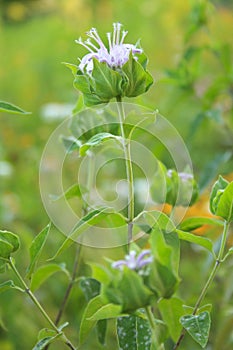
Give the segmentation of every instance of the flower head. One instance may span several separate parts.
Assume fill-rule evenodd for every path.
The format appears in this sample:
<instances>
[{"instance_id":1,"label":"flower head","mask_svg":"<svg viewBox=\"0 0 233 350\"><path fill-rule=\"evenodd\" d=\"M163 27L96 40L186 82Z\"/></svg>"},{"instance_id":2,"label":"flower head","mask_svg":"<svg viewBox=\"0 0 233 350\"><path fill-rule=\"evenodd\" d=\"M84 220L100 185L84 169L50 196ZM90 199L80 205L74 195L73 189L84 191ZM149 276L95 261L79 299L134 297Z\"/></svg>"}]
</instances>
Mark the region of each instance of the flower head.
<instances>
[{"instance_id":1,"label":"flower head","mask_svg":"<svg viewBox=\"0 0 233 350\"><path fill-rule=\"evenodd\" d=\"M122 67L129 59L130 51L133 55L133 58L137 60L136 54L142 54L142 49L137 48L136 45L130 44L125 44L124 40L128 32L126 31L122 31L121 28L122 27L121 23L113 23L113 33L107 33L108 43L108 49L104 44L95 28L93 28L87 33L88 39L84 43L80 37L76 42L81 45L85 47L89 52L80 61L79 68L83 73L86 72L91 75L93 68L93 58L96 58L99 62L103 62L107 63L109 67L113 68L113 69Z\"/></svg>"},{"instance_id":2,"label":"flower head","mask_svg":"<svg viewBox=\"0 0 233 350\"><path fill-rule=\"evenodd\" d=\"M126 255L124 260L119 260L114 262L112 265L113 268L122 269L123 266L127 266L129 269L138 271L140 270L146 265L150 264L153 260L153 258L150 250L143 250L137 257L137 253L134 251L129 251L131 252L127 255Z\"/></svg>"}]
</instances>

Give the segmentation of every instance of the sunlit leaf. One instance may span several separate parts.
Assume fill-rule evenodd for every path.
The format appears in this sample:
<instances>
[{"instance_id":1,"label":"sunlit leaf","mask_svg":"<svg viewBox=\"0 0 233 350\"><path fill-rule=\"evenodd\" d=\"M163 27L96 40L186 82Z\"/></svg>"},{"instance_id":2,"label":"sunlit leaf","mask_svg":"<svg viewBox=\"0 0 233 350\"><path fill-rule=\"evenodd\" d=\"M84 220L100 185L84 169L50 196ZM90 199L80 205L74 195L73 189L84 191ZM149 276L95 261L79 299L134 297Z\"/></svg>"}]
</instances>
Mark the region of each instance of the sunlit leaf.
<instances>
[{"instance_id":1,"label":"sunlit leaf","mask_svg":"<svg viewBox=\"0 0 233 350\"><path fill-rule=\"evenodd\" d=\"M207 238L202 236L198 236L193 234L189 232L187 232L177 229L176 231L178 235L178 237L182 240L188 241L188 242L200 245L201 246L206 249L213 254L214 254L213 247L213 243Z\"/></svg>"},{"instance_id":2,"label":"sunlit leaf","mask_svg":"<svg viewBox=\"0 0 233 350\"><path fill-rule=\"evenodd\" d=\"M67 153L71 153L76 150L79 150L81 146L81 142L73 136L62 136L61 139L67 152Z\"/></svg>"},{"instance_id":3,"label":"sunlit leaf","mask_svg":"<svg viewBox=\"0 0 233 350\"><path fill-rule=\"evenodd\" d=\"M217 209L217 203L216 201L218 193L223 190L228 186L229 182L226 180L221 176L220 175L218 179L213 185L210 197L210 209L213 214L215 214Z\"/></svg>"},{"instance_id":4,"label":"sunlit leaf","mask_svg":"<svg viewBox=\"0 0 233 350\"><path fill-rule=\"evenodd\" d=\"M30 112L27 112L25 111L19 107L12 104L8 102L2 101L0 101L0 111L5 112L17 114L30 114Z\"/></svg>"},{"instance_id":5,"label":"sunlit leaf","mask_svg":"<svg viewBox=\"0 0 233 350\"><path fill-rule=\"evenodd\" d=\"M122 307L121 305L112 304L108 304L103 306L95 313L95 314L90 317L90 320L101 320L105 319L114 318L118 317L121 313Z\"/></svg>"},{"instance_id":6,"label":"sunlit leaf","mask_svg":"<svg viewBox=\"0 0 233 350\"><path fill-rule=\"evenodd\" d=\"M51 199L55 201L60 199L65 198L68 200L73 198L75 197L82 198L82 195L86 193L87 191L87 190L84 186L77 184L75 184L70 187L63 193L60 195L50 195Z\"/></svg>"},{"instance_id":7,"label":"sunlit leaf","mask_svg":"<svg viewBox=\"0 0 233 350\"><path fill-rule=\"evenodd\" d=\"M191 231L203 226L204 225L210 225L223 226L224 224L224 222L215 218L203 217L191 217L186 219L180 223L179 228L184 231Z\"/></svg>"}]
</instances>

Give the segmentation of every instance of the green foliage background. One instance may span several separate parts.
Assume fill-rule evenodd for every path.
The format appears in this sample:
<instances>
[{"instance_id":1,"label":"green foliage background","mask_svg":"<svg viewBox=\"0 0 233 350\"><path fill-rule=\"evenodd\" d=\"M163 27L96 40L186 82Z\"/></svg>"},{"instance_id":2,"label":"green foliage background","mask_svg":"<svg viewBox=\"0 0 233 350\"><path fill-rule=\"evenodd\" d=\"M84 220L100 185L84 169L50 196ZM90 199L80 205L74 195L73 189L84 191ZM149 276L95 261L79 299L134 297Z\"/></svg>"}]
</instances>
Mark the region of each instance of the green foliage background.
<instances>
[{"instance_id":1,"label":"green foliage background","mask_svg":"<svg viewBox=\"0 0 233 350\"><path fill-rule=\"evenodd\" d=\"M48 223L48 219L40 198L38 176L40 159L47 139L61 120L44 118L43 106L49 103L74 105L78 96L72 85L72 76L60 62L75 62L85 52L73 41L92 27L97 27L102 35L109 31L114 21L120 21L129 32L128 41L135 42L141 37L141 45L150 59L149 69L155 80L155 84L146 95L133 101L159 109L160 113L172 122L184 139L192 157L195 174L203 191L207 188L219 172L229 174L233 172L232 156L233 132L233 48L232 44L233 10L231 1L179 0L133 0L120 1L114 0L65 0L5 1L0 2L0 40L1 45L0 66L0 98L20 106L28 111L33 111L31 116L0 115L0 215L1 229L8 229L21 234L22 248L15 258L22 272L28 261L27 250L33 237ZM38 330L44 326L44 320L37 316L29 300L13 291L0 295L0 313L4 324L0 329L0 350L29 349L34 345ZM207 297L214 301L213 326L208 350L231 350L233 344L232 263L226 263ZM181 294L190 303L194 302L206 275L210 262L205 252L194 250L184 243L182 251L183 260ZM54 318L67 282L64 276L57 275L38 292L38 297ZM84 301L81 291L75 288L65 316L72 326L69 331L75 338ZM48 259L64 236L53 229L40 261ZM111 253L86 249L84 253L89 259L94 255L101 261L102 255ZM62 256L60 261L66 261L68 269L72 267L72 248L69 257ZM114 349L114 336L110 328L108 337L109 347ZM200 348L189 340L181 349ZM93 349L91 342L81 349ZM63 349L60 343L50 348ZM84 264L81 271L88 272L88 268ZM117 249L110 254L117 254ZM64 112L62 118L68 115Z\"/></svg>"}]
</instances>

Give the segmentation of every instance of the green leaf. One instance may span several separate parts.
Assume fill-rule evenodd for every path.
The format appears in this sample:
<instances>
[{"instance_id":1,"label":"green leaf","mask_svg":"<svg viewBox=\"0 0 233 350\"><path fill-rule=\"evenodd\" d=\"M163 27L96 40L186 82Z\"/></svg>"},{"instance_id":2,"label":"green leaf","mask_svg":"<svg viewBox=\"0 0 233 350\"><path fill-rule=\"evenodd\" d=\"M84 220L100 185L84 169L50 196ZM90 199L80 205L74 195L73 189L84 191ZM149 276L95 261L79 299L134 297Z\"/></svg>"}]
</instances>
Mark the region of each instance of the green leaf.
<instances>
[{"instance_id":1,"label":"green leaf","mask_svg":"<svg viewBox=\"0 0 233 350\"><path fill-rule=\"evenodd\" d=\"M87 278L83 277L80 282L79 284L82 291L87 301L89 301L95 297L100 294L100 282L93 278Z\"/></svg>"},{"instance_id":2,"label":"green leaf","mask_svg":"<svg viewBox=\"0 0 233 350\"><path fill-rule=\"evenodd\" d=\"M37 343L33 348L32 350L42 350L46 348L46 346L52 343L63 334L61 333L62 334L57 334L54 336L50 336L42 339L37 342Z\"/></svg>"},{"instance_id":3,"label":"green leaf","mask_svg":"<svg viewBox=\"0 0 233 350\"><path fill-rule=\"evenodd\" d=\"M19 239L18 235L17 235L13 233L8 231L4 231L0 230L0 239L5 241L13 246L13 248L12 252L14 252L18 250L20 245Z\"/></svg>"},{"instance_id":4,"label":"green leaf","mask_svg":"<svg viewBox=\"0 0 233 350\"><path fill-rule=\"evenodd\" d=\"M5 290L13 289L20 290L18 291L24 292L24 290L17 286L16 286L12 280L11 280L4 282L0 284L0 293L7 291Z\"/></svg>"},{"instance_id":5,"label":"green leaf","mask_svg":"<svg viewBox=\"0 0 233 350\"><path fill-rule=\"evenodd\" d=\"M178 285L179 281L178 272L180 251L179 246L179 241L177 236L175 232L164 234L158 224L154 226L152 231L150 235L150 242L152 250L152 254L154 258L154 262L151 266L151 269L149 275L148 284L151 289L160 296L167 298L171 297Z\"/></svg>"},{"instance_id":6,"label":"green leaf","mask_svg":"<svg viewBox=\"0 0 233 350\"><path fill-rule=\"evenodd\" d=\"M117 320L117 335L120 349L126 350L125 349L133 350L137 350L137 340L136 321L136 317L132 315L132 316L119 317Z\"/></svg>"},{"instance_id":7,"label":"green leaf","mask_svg":"<svg viewBox=\"0 0 233 350\"><path fill-rule=\"evenodd\" d=\"M216 211L216 215L217 215L223 218L228 222L229 222L233 221L233 182L232 182L227 185L227 186L224 190L224 191L219 200Z\"/></svg>"},{"instance_id":8,"label":"green leaf","mask_svg":"<svg viewBox=\"0 0 233 350\"><path fill-rule=\"evenodd\" d=\"M50 277L57 272L62 272L66 274L69 278L69 273L66 269L64 265L65 264L48 264L38 268L32 276L31 281L30 289L34 292L35 291Z\"/></svg>"},{"instance_id":9,"label":"green leaf","mask_svg":"<svg viewBox=\"0 0 233 350\"><path fill-rule=\"evenodd\" d=\"M214 255L213 246L212 242L207 238L202 236L198 236L193 234L189 232L187 232L177 229L176 231L178 235L178 237L182 240L188 241L188 242L197 244L201 246L206 249Z\"/></svg>"},{"instance_id":10,"label":"green leaf","mask_svg":"<svg viewBox=\"0 0 233 350\"><path fill-rule=\"evenodd\" d=\"M98 296L90 300L83 314L80 326L79 338L79 342L81 346L86 340L91 331L94 327L98 321L90 319L94 313L95 314L102 306L106 305L103 301L101 296Z\"/></svg>"},{"instance_id":11,"label":"green leaf","mask_svg":"<svg viewBox=\"0 0 233 350\"><path fill-rule=\"evenodd\" d=\"M117 320L117 336L120 349L137 350L151 350L151 332L149 324L147 320L143 318L132 315L128 316L120 317Z\"/></svg>"},{"instance_id":12,"label":"green leaf","mask_svg":"<svg viewBox=\"0 0 233 350\"><path fill-rule=\"evenodd\" d=\"M179 324L179 319L184 315L183 304L183 302L179 299L175 297L173 297L169 299L161 299L158 303L159 310L166 325L167 325L170 335L174 342L176 342L179 337L182 327L180 323Z\"/></svg>"},{"instance_id":13,"label":"green leaf","mask_svg":"<svg viewBox=\"0 0 233 350\"><path fill-rule=\"evenodd\" d=\"M115 217L117 218L119 222L118 223L119 227L126 223L125 219L126 220L122 215L115 212L112 208L106 207L101 207L103 208L95 209L90 212L79 221L74 229L71 233L65 240L61 246L58 250L54 257L50 259L50 260L55 258L56 257L71 246L77 238L91 226L94 226L102 221L107 221L108 217Z\"/></svg>"},{"instance_id":14,"label":"green leaf","mask_svg":"<svg viewBox=\"0 0 233 350\"><path fill-rule=\"evenodd\" d=\"M103 132L105 133L100 133L95 135L88 141L80 147L79 152L80 156L85 156L87 151L92 147L97 146L104 142L105 141L110 139L114 139L118 141L120 141L120 137L109 133Z\"/></svg>"},{"instance_id":15,"label":"green leaf","mask_svg":"<svg viewBox=\"0 0 233 350\"><path fill-rule=\"evenodd\" d=\"M13 245L4 240L0 239L0 260L1 258L5 259L9 259L10 255L12 252L14 248L13 249Z\"/></svg>"},{"instance_id":16,"label":"green leaf","mask_svg":"<svg viewBox=\"0 0 233 350\"><path fill-rule=\"evenodd\" d=\"M30 278L33 273L35 269L36 265L41 253L44 246L50 230L51 224L48 224L35 238L32 243L30 247L30 264L27 270L27 277Z\"/></svg>"},{"instance_id":17,"label":"green leaf","mask_svg":"<svg viewBox=\"0 0 233 350\"><path fill-rule=\"evenodd\" d=\"M94 57L93 62L93 67L92 76L93 80L94 92L100 99L104 101L108 101L114 97L121 96L122 96L122 85L123 81L122 77L120 73L112 69L104 62L100 62L96 59Z\"/></svg>"},{"instance_id":18,"label":"green leaf","mask_svg":"<svg viewBox=\"0 0 233 350\"><path fill-rule=\"evenodd\" d=\"M188 218L181 222L179 228L184 231L191 231L201 227L204 225L210 225L223 226L224 224L224 222L215 218L203 217L190 217L192 218Z\"/></svg>"},{"instance_id":19,"label":"green leaf","mask_svg":"<svg viewBox=\"0 0 233 350\"><path fill-rule=\"evenodd\" d=\"M216 198L219 191L224 190L228 185L230 183L221 176L220 175L218 179L215 183L212 188L211 194L210 197L210 209L213 214L215 214L217 209L217 205Z\"/></svg>"},{"instance_id":20,"label":"green leaf","mask_svg":"<svg viewBox=\"0 0 233 350\"><path fill-rule=\"evenodd\" d=\"M0 111L5 112L17 114L30 114L32 113L28 112L25 111L19 107L12 104L8 102L2 101L0 101Z\"/></svg>"},{"instance_id":21,"label":"green leaf","mask_svg":"<svg viewBox=\"0 0 233 350\"><path fill-rule=\"evenodd\" d=\"M19 249L19 245L20 245L18 236L15 234L11 232L7 231L1 231L0 229L0 260L3 259L9 259L11 254L12 253ZM3 262L1 262L1 272L4 272L5 268L5 263Z\"/></svg>"},{"instance_id":22,"label":"green leaf","mask_svg":"<svg viewBox=\"0 0 233 350\"><path fill-rule=\"evenodd\" d=\"M133 58L132 52L131 51L129 58L129 60L122 66L122 70L126 76L127 78L127 82L126 87L124 91L125 96L130 97L135 97L142 94L146 92L152 84L153 83L153 79L151 75L146 71L145 70L141 64Z\"/></svg>"},{"instance_id":23,"label":"green leaf","mask_svg":"<svg viewBox=\"0 0 233 350\"><path fill-rule=\"evenodd\" d=\"M62 62L62 64L63 64L68 68L70 69L74 76L77 74L78 69L79 69L77 65L65 62Z\"/></svg>"},{"instance_id":24,"label":"green leaf","mask_svg":"<svg viewBox=\"0 0 233 350\"><path fill-rule=\"evenodd\" d=\"M76 150L79 150L82 144L80 141L73 136L65 137L66 136L61 136L61 139L67 152L67 153L71 153Z\"/></svg>"},{"instance_id":25,"label":"green leaf","mask_svg":"<svg viewBox=\"0 0 233 350\"><path fill-rule=\"evenodd\" d=\"M211 321L209 312L203 312L198 315L186 315L182 317L181 317L180 321L182 325L197 343L199 343L204 349L207 344L209 336L210 327Z\"/></svg>"},{"instance_id":26,"label":"green leaf","mask_svg":"<svg viewBox=\"0 0 233 350\"><path fill-rule=\"evenodd\" d=\"M111 303L101 307L96 313L89 318L91 320L100 320L114 318L120 316L122 310L122 306L121 305L111 304Z\"/></svg>"}]
</instances>

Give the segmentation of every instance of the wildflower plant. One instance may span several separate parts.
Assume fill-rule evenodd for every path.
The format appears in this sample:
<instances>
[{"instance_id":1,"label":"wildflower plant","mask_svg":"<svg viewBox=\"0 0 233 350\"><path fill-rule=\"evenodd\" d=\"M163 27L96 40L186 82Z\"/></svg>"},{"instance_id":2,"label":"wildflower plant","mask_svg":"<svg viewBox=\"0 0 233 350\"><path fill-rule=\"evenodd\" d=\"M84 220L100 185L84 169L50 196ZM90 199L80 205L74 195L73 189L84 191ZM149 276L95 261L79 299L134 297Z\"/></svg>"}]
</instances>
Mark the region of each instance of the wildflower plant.
<instances>
[{"instance_id":1,"label":"wildflower plant","mask_svg":"<svg viewBox=\"0 0 233 350\"><path fill-rule=\"evenodd\" d=\"M54 260L73 244L78 245L72 275L68 272L64 265L52 263L36 267L50 230L50 224L33 240L30 249L30 259L25 278L20 273L12 256L20 247L19 236L8 231L0 231L0 272L4 273L7 268L11 268L18 280L18 286L12 279L0 284L0 293L12 288L27 294L44 318L50 328L43 328L40 332L34 350L48 349L56 340L60 340L66 348L79 349L87 342L93 329L97 331L97 340L102 347L106 345L108 321L113 318L118 350L165 350L179 349L187 332L203 348L207 346L211 321L209 305L201 305L220 266L233 252L232 246L226 251L227 236L233 217L233 183L220 177L214 185L210 197L210 207L213 217L193 217L185 219L176 217L176 206L187 208L198 200L198 187L188 161L188 157L183 157L187 162L183 168L178 163L170 170L150 151L143 153L145 148L138 146L137 135L142 135L146 139L154 135L166 142L167 133L161 132L167 124L156 110L139 114L140 108L123 103L123 97L136 97L146 92L154 82L147 68L148 59L139 44L125 44L127 32L123 31L121 23L113 23L113 33L107 33L105 44L94 27L87 34L88 40L77 39L77 43L85 48L88 52L77 64L66 63L74 75L74 85L80 92L79 100L69 124L69 136L62 136L66 156L75 153L81 164L87 164L83 177L58 196L49 197L47 210L63 199L67 201L75 196L79 200L79 219L74 222L66 215L67 236L55 255L50 259ZM186 306L179 293L180 241L186 241L200 246L209 252L214 263L211 272L194 305ZM93 183L93 165L103 158L103 154L111 149L115 157L110 158L112 163L123 158L127 182L122 192L128 198L124 207L105 206L98 202ZM34 293L52 274L59 271L68 275L69 281L62 304L54 322ZM77 334L70 341L63 329L68 326L68 321L61 325L60 322L71 291L77 284L85 296L86 302ZM96 242L102 238L111 247L122 246L117 258L105 258L101 264L96 260L87 262L91 272L83 276L79 266L82 249L87 242ZM148 200L143 209L136 212L137 200L135 191L136 175L134 163L146 164L150 163L148 169L143 169L148 175ZM216 249L213 241L203 236L198 236L192 231L206 224L222 227L221 241ZM163 204L170 205L170 212L166 214L154 207ZM64 211L59 207L56 218L51 214L51 220L60 219ZM1 103L2 108L12 110L12 105ZM43 158L41 168L41 186L43 186ZM107 235L110 231L110 239L115 239L113 246ZM125 172L121 165L120 172ZM113 98L116 102L110 103ZM79 346L74 345L78 341Z\"/></svg>"}]
</instances>

